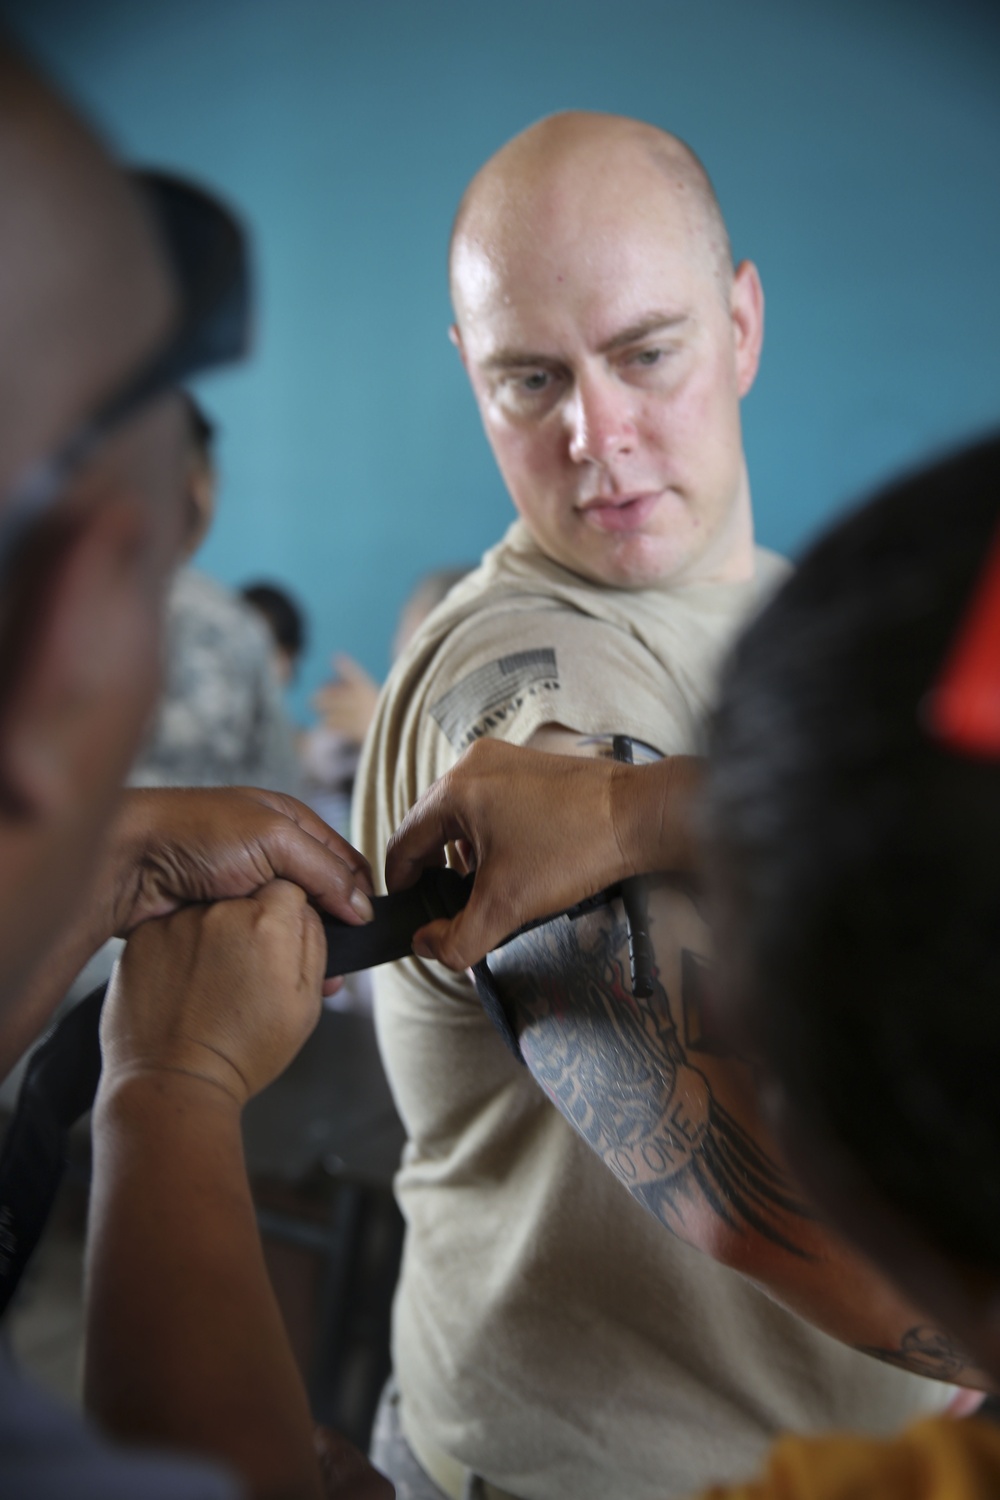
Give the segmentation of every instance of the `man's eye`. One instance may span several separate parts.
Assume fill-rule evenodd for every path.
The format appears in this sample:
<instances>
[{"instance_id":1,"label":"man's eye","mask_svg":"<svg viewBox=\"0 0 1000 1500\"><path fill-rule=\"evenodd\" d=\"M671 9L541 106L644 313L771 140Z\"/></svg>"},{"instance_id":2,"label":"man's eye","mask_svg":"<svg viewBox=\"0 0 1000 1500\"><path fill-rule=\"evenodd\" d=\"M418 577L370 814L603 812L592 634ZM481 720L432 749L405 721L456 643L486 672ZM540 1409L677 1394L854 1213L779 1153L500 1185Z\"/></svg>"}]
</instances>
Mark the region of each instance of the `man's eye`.
<instances>
[{"instance_id":1,"label":"man's eye","mask_svg":"<svg viewBox=\"0 0 1000 1500\"><path fill-rule=\"evenodd\" d=\"M633 357L633 363L642 367L652 367L661 362L665 357L665 351L661 348L655 347L638 351Z\"/></svg>"},{"instance_id":2,"label":"man's eye","mask_svg":"<svg viewBox=\"0 0 1000 1500\"><path fill-rule=\"evenodd\" d=\"M561 390L562 377L555 371L535 368L509 371L502 378L497 389L499 400L510 412L527 418L541 416L549 410Z\"/></svg>"}]
</instances>

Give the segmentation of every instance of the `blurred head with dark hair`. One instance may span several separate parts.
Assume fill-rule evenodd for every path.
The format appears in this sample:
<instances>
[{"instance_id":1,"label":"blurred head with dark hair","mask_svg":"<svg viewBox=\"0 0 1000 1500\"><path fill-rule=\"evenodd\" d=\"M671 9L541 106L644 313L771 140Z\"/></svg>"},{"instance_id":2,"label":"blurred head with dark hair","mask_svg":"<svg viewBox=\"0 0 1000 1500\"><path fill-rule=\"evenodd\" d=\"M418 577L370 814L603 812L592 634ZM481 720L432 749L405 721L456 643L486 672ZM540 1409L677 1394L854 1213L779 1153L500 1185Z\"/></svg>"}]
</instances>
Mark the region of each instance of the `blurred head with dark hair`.
<instances>
[{"instance_id":1,"label":"blurred head with dark hair","mask_svg":"<svg viewBox=\"0 0 1000 1500\"><path fill-rule=\"evenodd\" d=\"M720 1009L760 1062L766 1107L792 1164L820 1204L922 1305L941 1319L996 1373L1000 1365L1000 759L961 754L937 740L928 727L928 703L963 621L1000 522L1000 439L994 438L893 486L828 533L740 642L727 668L714 729L705 825L720 958Z\"/></svg>"},{"instance_id":2,"label":"blurred head with dark hair","mask_svg":"<svg viewBox=\"0 0 1000 1500\"><path fill-rule=\"evenodd\" d=\"M240 591L242 598L263 617L273 640L277 675L282 683L289 683L294 679L300 658L305 649L307 636L305 618L301 608L288 592L276 585L264 582L257 582L243 587Z\"/></svg>"}]
</instances>

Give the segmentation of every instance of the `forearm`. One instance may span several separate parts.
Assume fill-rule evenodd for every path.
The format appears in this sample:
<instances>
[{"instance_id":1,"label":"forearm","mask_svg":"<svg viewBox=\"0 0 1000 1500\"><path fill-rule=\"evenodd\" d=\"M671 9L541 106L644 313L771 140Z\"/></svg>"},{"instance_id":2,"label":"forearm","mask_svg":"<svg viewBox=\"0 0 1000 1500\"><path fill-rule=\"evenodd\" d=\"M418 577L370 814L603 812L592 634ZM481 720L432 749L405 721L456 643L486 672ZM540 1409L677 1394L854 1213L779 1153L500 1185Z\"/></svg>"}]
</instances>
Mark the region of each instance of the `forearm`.
<instances>
[{"instance_id":1,"label":"forearm","mask_svg":"<svg viewBox=\"0 0 1000 1500\"><path fill-rule=\"evenodd\" d=\"M662 888L653 902L652 928L659 966L655 994L646 1002L631 997L624 922L606 913L572 923L564 919L492 956L490 964L515 1019L526 1064L550 1098L630 1192L673 1234L752 1280L780 1303L843 1342L917 1373L984 1388L990 1383L953 1345L818 1219L788 1174L756 1111L751 1072L712 1034L710 1014L702 1007L706 969L694 946L697 918L687 897L674 891L667 911Z\"/></svg>"},{"instance_id":2,"label":"forearm","mask_svg":"<svg viewBox=\"0 0 1000 1500\"><path fill-rule=\"evenodd\" d=\"M217 1085L182 1075L137 1074L100 1093L94 1116L94 1167L87 1263L85 1393L87 1408L104 1428L121 1439L189 1451L223 1461L244 1478L253 1496L311 1497L323 1494L308 1408L264 1266L242 1154L239 1109Z\"/></svg>"}]
</instances>

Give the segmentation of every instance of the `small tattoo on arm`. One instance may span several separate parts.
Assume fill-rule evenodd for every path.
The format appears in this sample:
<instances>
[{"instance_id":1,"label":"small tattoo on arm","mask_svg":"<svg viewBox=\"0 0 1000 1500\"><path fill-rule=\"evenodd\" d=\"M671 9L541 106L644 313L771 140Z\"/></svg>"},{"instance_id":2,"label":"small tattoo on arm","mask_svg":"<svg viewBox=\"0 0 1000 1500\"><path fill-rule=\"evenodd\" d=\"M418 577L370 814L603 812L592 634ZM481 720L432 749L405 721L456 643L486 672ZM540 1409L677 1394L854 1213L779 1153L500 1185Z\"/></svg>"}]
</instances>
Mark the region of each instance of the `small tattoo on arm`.
<instances>
[{"instance_id":1,"label":"small tattoo on arm","mask_svg":"<svg viewBox=\"0 0 1000 1500\"><path fill-rule=\"evenodd\" d=\"M975 1362L957 1347L947 1335L939 1329L925 1325L911 1327L903 1336L896 1348L869 1346L862 1346L861 1351L882 1361L934 1379L957 1382L969 1378L969 1373L975 1369Z\"/></svg>"}]
</instances>

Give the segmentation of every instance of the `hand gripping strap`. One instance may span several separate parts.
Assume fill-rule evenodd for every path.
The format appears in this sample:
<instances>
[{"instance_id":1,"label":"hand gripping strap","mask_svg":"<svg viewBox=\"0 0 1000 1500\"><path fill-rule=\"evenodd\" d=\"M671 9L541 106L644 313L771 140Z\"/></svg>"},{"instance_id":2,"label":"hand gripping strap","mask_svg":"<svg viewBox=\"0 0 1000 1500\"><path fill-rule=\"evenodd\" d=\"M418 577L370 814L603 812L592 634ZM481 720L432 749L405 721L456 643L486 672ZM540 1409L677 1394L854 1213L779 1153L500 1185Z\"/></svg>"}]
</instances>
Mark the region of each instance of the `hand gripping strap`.
<instances>
[{"instance_id":1,"label":"hand gripping strap","mask_svg":"<svg viewBox=\"0 0 1000 1500\"><path fill-rule=\"evenodd\" d=\"M0 1317L8 1305L47 1222L65 1166L68 1129L93 1105L101 1070L99 1023L106 987L102 985L63 1016L31 1055L0 1155ZM355 927L321 912L328 945L327 976L345 974L409 956L414 932L434 919L456 916L468 901L474 879L446 868L427 869L412 888L373 900L374 921ZM517 1057L521 1055L516 1036L483 961L477 968L477 986L488 1013ZM603 903L613 893L604 893L572 909L571 916ZM486 996L478 970L485 971Z\"/></svg>"}]
</instances>

